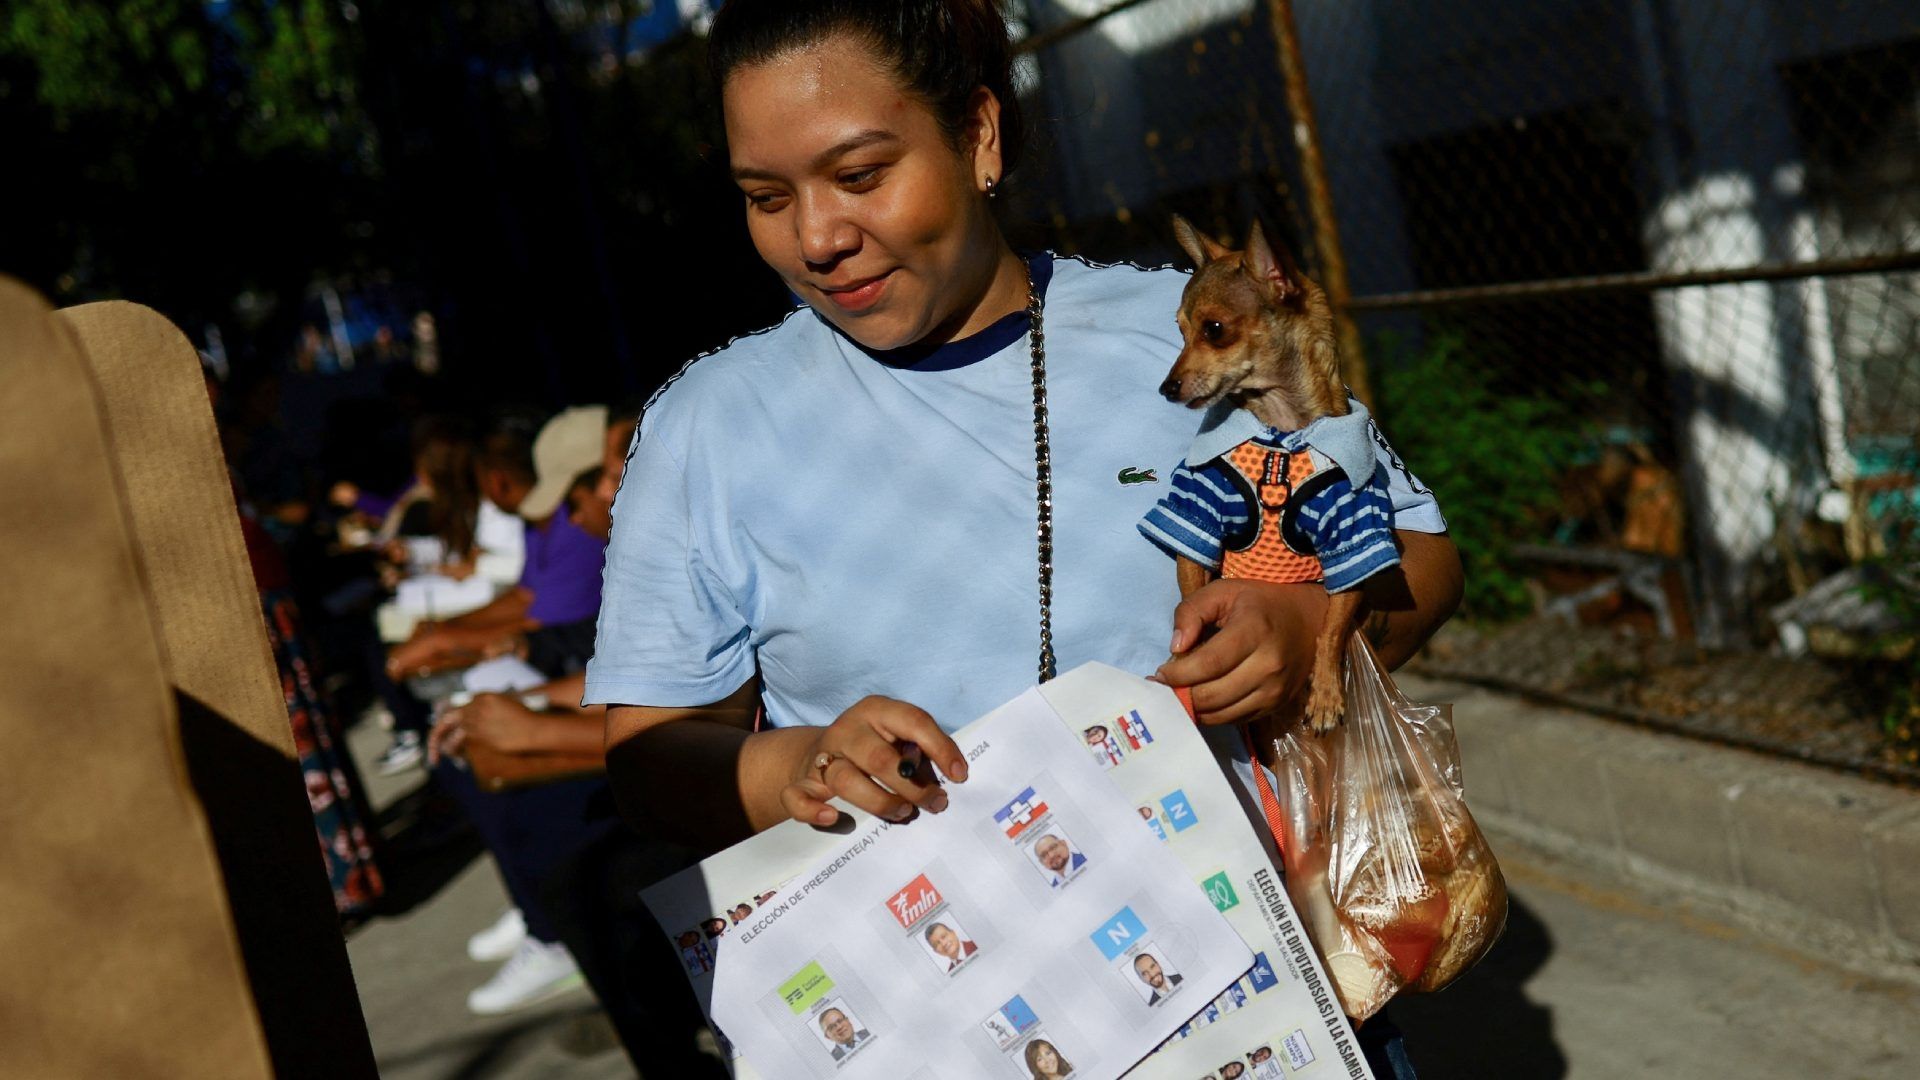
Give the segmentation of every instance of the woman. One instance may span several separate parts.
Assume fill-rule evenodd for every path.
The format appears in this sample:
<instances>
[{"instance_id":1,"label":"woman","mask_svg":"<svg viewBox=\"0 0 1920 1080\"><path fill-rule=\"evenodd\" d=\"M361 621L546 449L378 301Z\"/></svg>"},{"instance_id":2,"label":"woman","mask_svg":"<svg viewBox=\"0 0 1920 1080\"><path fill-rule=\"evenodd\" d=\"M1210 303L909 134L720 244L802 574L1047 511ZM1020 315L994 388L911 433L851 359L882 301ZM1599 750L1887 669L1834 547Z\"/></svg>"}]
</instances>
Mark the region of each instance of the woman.
<instances>
[{"instance_id":1,"label":"woman","mask_svg":"<svg viewBox=\"0 0 1920 1080\"><path fill-rule=\"evenodd\" d=\"M449 418L427 418L417 424L411 437L415 480L390 509L374 538L384 562L376 567L382 589L393 590L407 577L417 573L436 573L464 581L476 569L476 537L481 505L473 440L462 424ZM385 654L376 637L365 637L363 653L369 679L394 719L394 739L375 761L383 776L403 771L420 761L432 721L428 709L388 672ZM416 549L411 541L429 541Z\"/></svg>"},{"instance_id":2,"label":"woman","mask_svg":"<svg viewBox=\"0 0 1920 1080\"><path fill-rule=\"evenodd\" d=\"M389 511L375 537L390 560L403 567L415 561L403 538L430 538L438 541L439 554L428 569L461 579L473 571L476 527L480 506L473 441L450 420L424 420L415 430L413 444L414 482Z\"/></svg>"},{"instance_id":3,"label":"woman","mask_svg":"<svg viewBox=\"0 0 1920 1080\"><path fill-rule=\"evenodd\" d=\"M1025 1059L1033 1080L1063 1080L1073 1073L1073 1065L1060 1056L1054 1045L1044 1039L1035 1039L1028 1043L1024 1051Z\"/></svg>"},{"instance_id":4,"label":"woman","mask_svg":"<svg viewBox=\"0 0 1920 1080\"><path fill-rule=\"evenodd\" d=\"M1098 660L1190 687L1202 721L1224 726L1298 700L1327 598L1322 588L1222 580L1180 602L1172 563L1134 530L1159 492L1142 474L1171 475L1199 421L1155 392L1181 345L1173 320L1185 275L1014 253L993 217L991 197L1019 160L1022 131L1005 24L988 0L732 0L715 19L708 48L723 107L730 161L756 251L806 305L776 326L691 363L655 397L637 433L616 507L596 653L585 700L608 704L609 770L628 814L715 848L787 819L832 822L831 796L894 820L944 809L947 797L924 764L900 779L901 742L914 742L949 781L965 782L967 765L947 734L1032 684L1040 671ZM1373 589L1371 629L1388 664L1409 657L1458 602L1458 562L1437 509L1405 472L1391 470L1403 560L1398 593Z\"/></svg>"}]
</instances>

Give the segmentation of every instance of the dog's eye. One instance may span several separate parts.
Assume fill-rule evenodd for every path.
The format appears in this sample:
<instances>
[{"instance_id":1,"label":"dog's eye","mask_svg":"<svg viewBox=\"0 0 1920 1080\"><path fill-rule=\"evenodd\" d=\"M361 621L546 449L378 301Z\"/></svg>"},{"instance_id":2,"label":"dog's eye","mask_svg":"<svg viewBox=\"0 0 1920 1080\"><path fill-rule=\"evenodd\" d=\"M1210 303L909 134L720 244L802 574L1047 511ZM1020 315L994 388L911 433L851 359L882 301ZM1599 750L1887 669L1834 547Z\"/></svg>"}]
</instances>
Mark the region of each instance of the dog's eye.
<instances>
[{"instance_id":1,"label":"dog's eye","mask_svg":"<svg viewBox=\"0 0 1920 1080\"><path fill-rule=\"evenodd\" d=\"M1217 344L1225 337L1225 328L1219 321L1210 320L1203 322L1201 329L1202 335L1209 343Z\"/></svg>"}]
</instances>

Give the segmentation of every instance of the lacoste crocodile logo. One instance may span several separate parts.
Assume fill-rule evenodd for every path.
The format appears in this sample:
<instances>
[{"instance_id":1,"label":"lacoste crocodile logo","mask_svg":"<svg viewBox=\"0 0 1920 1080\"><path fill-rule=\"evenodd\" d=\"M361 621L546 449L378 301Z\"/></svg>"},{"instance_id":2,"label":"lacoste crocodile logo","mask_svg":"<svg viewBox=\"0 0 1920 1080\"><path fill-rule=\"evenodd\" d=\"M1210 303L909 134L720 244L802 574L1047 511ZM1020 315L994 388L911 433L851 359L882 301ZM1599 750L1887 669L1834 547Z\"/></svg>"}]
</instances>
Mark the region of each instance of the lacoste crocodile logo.
<instances>
[{"instance_id":1,"label":"lacoste crocodile logo","mask_svg":"<svg viewBox=\"0 0 1920 1080\"><path fill-rule=\"evenodd\" d=\"M1119 471L1117 478L1120 484L1128 486L1150 483L1157 483L1158 479L1154 470L1143 470L1132 467L1127 467Z\"/></svg>"}]
</instances>

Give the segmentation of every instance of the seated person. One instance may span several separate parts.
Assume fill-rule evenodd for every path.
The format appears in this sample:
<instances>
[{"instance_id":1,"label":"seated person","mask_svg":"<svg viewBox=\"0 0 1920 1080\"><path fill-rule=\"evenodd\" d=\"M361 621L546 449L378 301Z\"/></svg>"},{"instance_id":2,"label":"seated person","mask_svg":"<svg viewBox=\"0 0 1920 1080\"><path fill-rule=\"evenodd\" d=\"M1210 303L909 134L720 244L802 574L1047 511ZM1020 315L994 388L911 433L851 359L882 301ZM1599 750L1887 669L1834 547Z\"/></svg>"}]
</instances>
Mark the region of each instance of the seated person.
<instances>
[{"instance_id":1,"label":"seated person","mask_svg":"<svg viewBox=\"0 0 1920 1080\"><path fill-rule=\"evenodd\" d=\"M446 711L434 726L428 751L433 762L445 756L463 757L468 742L479 743L499 754L561 754L575 756L601 753L604 748L604 706L582 706L584 671L577 671L525 692L526 696L540 695L549 703L549 708L539 712L525 705L522 695L490 693L477 695L467 705ZM569 518L579 529L604 541L611 532L610 508L624 470L625 450L635 428L634 418L616 419L608 425L601 463L577 476L567 496Z\"/></svg>"},{"instance_id":2,"label":"seated person","mask_svg":"<svg viewBox=\"0 0 1920 1080\"><path fill-rule=\"evenodd\" d=\"M407 642L391 650L388 671L396 679L464 666L520 648L524 639L529 664L555 677L579 670L591 655L605 540L587 533L559 510L568 491L581 472L602 463L606 432L605 407L591 406L566 410L548 422L531 447L511 433L499 433L486 440L479 463L480 487L490 501L524 518L525 558L520 581L489 605L450 620L421 622Z\"/></svg>"},{"instance_id":3,"label":"seated person","mask_svg":"<svg viewBox=\"0 0 1920 1080\"><path fill-rule=\"evenodd\" d=\"M565 979L582 973L606 1010L629 1054L647 1075L724 1076L717 1062L699 1052L693 1039L704 1023L686 981L675 973L684 957L670 947L639 899L640 889L688 865L692 854L640 838L616 823L605 780L597 778L556 780L487 795L452 762L480 743L499 753L598 756L604 751L603 706L583 707L584 677L577 669L529 692L546 696L548 709L531 710L519 695L483 694L441 716L430 739L436 778L466 806L493 852L520 916L502 920L517 930L516 946L536 962L510 963L469 1002L479 1011L502 1011L539 1000ZM617 488L634 422L631 413L605 431L604 458L571 478L567 519L582 530L604 537L611 492ZM598 563L588 577L597 590Z\"/></svg>"},{"instance_id":4,"label":"seated person","mask_svg":"<svg viewBox=\"0 0 1920 1080\"><path fill-rule=\"evenodd\" d=\"M458 579L472 573L475 524L480 503L472 440L460 420L430 416L416 425L412 437L414 482L391 506L371 539L388 559L404 567L412 560L404 538L432 538L441 541L440 560L431 569Z\"/></svg>"},{"instance_id":5,"label":"seated person","mask_svg":"<svg viewBox=\"0 0 1920 1080\"><path fill-rule=\"evenodd\" d=\"M579 706L584 690L584 674L577 672L524 692L524 696L543 695L550 705L539 712L526 705L522 694L481 693L466 704L446 711L435 723L429 741L429 759L434 762L449 757L465 757L469 743L478 743L501 755L556 754L576 757L601 754L604 749L604 706Z\"/></svg>"},{"instance_id":6,"label":"seated person","mask_svg":"<svg viewBox=\"0 0 1920 1080\"><path fill-rule=\"evenodd\" d=\"M473 442L464 422L454 417L427 417L416 424L411 437L413 483L387 509L366 547L341 552L343 567L358 557L366 568L330 593L325 605L338 616L359 611L361 603L394 590L409 573L432 572L459 580L472 575L476 556L476 526L481 504L475 467ZM419 761L430 720L427 708L387 674L385 649L378 643L370 613L359 613L350 640L372 688L378 693L394 720L394 742L375 762L381 774L392 774L412 767Z\"/></svg>"}]
</instances>

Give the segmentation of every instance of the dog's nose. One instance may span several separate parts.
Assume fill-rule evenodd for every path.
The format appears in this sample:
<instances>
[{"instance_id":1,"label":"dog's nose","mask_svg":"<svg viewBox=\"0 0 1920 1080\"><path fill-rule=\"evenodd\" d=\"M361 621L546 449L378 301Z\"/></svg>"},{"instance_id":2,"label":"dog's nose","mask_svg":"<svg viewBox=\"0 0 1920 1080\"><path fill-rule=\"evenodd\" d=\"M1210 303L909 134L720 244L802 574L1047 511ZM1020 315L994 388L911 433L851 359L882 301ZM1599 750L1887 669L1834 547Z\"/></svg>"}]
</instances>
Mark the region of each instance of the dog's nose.
<instances>
[{"instance_id":1,"label":"dog's nose","mask_svg":"<svg viewBox=\"0 0 1920 1080\"><path fill-rule=\"evenodd\" d=\"M1169 376L1159 387L1159 391L1167 400L1176 402L1180 400L1181 380Z\"/></svg>"}]
</instances>

